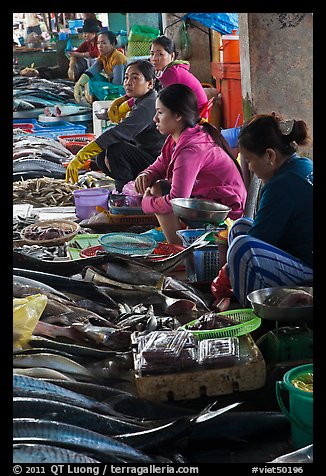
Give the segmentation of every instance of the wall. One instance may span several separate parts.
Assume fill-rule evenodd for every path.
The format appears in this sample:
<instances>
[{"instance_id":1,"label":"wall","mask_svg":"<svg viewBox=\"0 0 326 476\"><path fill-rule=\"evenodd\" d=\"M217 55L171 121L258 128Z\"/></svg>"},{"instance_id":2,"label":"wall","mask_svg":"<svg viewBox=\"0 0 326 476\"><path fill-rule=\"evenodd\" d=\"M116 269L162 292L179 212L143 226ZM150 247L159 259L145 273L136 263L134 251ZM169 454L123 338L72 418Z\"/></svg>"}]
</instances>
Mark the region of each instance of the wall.
<instances>
[{"instance_id":1,"label":"wall","mask_svg":"<svg viewBox=\"0 0 326 476\"><path fill-rule=\"evenodd\" d=\"M210 54L209 29L200 23L191 20L192 24L198 26L201 30L195 27L191 27L187 29L190 39L192 53L189 60L190 64L190 71L202 82L211 83L212 79L210 69L210 61L211 63ZM176 23L171 26L170 25L178 20L176 16L180 18L186 13L162 13L163 27L164 35L176 41L180 27L180 22Z\"/></svg>"},{"instance_id":2,"label":"wall","mask_svg":"<svg viewBox=\"0 0 326 476\"><path fill-rule=\"evenodd\" d=\"M255 113L268 113L274 111L280 113L285 117L305 120L312 136L313 130L313 19L312 13L239 13L240 64L241 68L242 94L244 102L244 111L246 119ZM303 152L307 154L312 158L312 145L303 148Z\"/></svg>"},{"instance_id":3,"label":"wall","mask_svg":"<svg viewBox=\"0 0 326 476\"><path fill-rule=\"evenodd\" d=\"M127 12L126 17L127 28L128 34L131 27L136 24L141 25L145 25L150 26L156 28L160 28L160 21L159 17L160 13L128 13Z\"/></svg>"}]
</instances>

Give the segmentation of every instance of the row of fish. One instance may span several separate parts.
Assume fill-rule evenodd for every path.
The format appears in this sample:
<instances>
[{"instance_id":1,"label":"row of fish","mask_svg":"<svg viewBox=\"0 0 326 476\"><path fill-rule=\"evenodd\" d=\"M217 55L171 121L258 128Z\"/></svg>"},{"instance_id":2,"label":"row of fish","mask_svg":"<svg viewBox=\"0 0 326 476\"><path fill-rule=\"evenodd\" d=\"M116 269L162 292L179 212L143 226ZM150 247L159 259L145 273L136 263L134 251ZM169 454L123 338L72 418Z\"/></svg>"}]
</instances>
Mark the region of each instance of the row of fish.
<instances>
[{"instance_id":1,"label":"row of fish","mask_svg":"<svg viewBox=\"0 0 326 476\"><path fill-rule=\"evenodd\" d=\"M51 80L36 78L31 78L19 76L13 76L13 110L16 111L31 110L37 108L42 108L54 106L58 104L65 104L74 103L73 86L73 82L64 80Z\"/></svg>"}]
</instances>

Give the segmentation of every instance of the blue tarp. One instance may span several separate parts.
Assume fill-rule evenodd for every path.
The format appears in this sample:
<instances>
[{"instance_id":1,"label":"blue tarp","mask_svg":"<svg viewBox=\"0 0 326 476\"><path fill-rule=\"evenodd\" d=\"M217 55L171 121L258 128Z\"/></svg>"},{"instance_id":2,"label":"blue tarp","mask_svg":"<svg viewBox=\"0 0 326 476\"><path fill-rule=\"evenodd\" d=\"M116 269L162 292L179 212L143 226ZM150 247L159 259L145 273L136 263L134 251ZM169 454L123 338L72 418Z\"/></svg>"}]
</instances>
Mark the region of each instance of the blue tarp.
<instances>
[{"instance_id":1,"label":"blue tarp","mask_svg":"<svg viewBox=\"0 0 326 476\"><path fill-rule=\"evenodd\" d=\"M231 34L234 29L238 29L238 13L188 13L182 17L182 20L187 20L185 19L190 18L206 26L207 27L215 30L222 34Z\"/></svg>"}]
</instances>

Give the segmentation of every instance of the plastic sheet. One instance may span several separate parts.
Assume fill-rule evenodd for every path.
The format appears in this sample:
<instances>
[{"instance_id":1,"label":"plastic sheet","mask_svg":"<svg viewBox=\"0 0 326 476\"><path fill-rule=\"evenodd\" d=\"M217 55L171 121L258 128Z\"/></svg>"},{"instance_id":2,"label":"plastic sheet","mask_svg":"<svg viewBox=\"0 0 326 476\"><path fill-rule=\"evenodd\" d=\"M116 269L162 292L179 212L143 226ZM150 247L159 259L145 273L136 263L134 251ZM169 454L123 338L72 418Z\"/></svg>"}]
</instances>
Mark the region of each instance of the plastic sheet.
<instances>
[{"instance_id":1,"label":"plastic sheet","mask_svg":"<svg viewBox=\"0 0 326 476\"><path fill-rule=\"evenodd\" d=\"M22 349L26 348L28 343L32 336L33 331L45 308L47 303L47 296L42 294L36 294L22 298L13 298L13 349Z\"/></svg>"}]
</instances>

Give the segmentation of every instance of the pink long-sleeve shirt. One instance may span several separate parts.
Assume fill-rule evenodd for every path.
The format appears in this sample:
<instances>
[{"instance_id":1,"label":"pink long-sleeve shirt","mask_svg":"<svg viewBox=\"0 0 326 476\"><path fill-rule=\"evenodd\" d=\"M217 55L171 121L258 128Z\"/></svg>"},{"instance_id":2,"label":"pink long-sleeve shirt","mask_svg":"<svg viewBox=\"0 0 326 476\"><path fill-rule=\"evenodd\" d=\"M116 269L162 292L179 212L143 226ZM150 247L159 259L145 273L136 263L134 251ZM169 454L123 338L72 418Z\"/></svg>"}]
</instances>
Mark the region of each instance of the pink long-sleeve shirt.
<instances>
[{"instance_id":1,"label":"pink long-sleeve shirt","mask_svg":"<svg viewBox=\"0 0 326 476\"><path fill-rule=\"evenodd\" d=\"M234 220L243 215L247 193L244 183L238 169L230 157L222 148L218 146L209 134L205 132L202 126L197 125L193 128L188 128L183 131L176 144L171 135L167 137L160 155L152 165L143 172L150 173L151 184L160 179L166 179L171 185L170 194L160 197L145 196L142 201L142 208L145 213L152 213L165 214L172 213L171 198L195 198L210 199L228 206L232 209L228 216Z\"/></svg>"},{"instance_id":2,"label":"pink long-sleeve shirt","mask_svg":"<svg viewBox=\"0 0 326 476\"><path fill-rule=\"evenodd\" d=\"M206 105L208 101L207 96L203 87L198 79L189 71L190 65L185 63L178 64L172 64L172 66L167 66L163 71L160 77L158 78L164 88L173 84L183 84L191 88L194 92L197 98L199 112L201 112ZM134 103L134 98L129 98L128 103L129 107L132 108ZM209 113L204 113L203 117L207 118Z\"/></svg>"}]
</instances>

